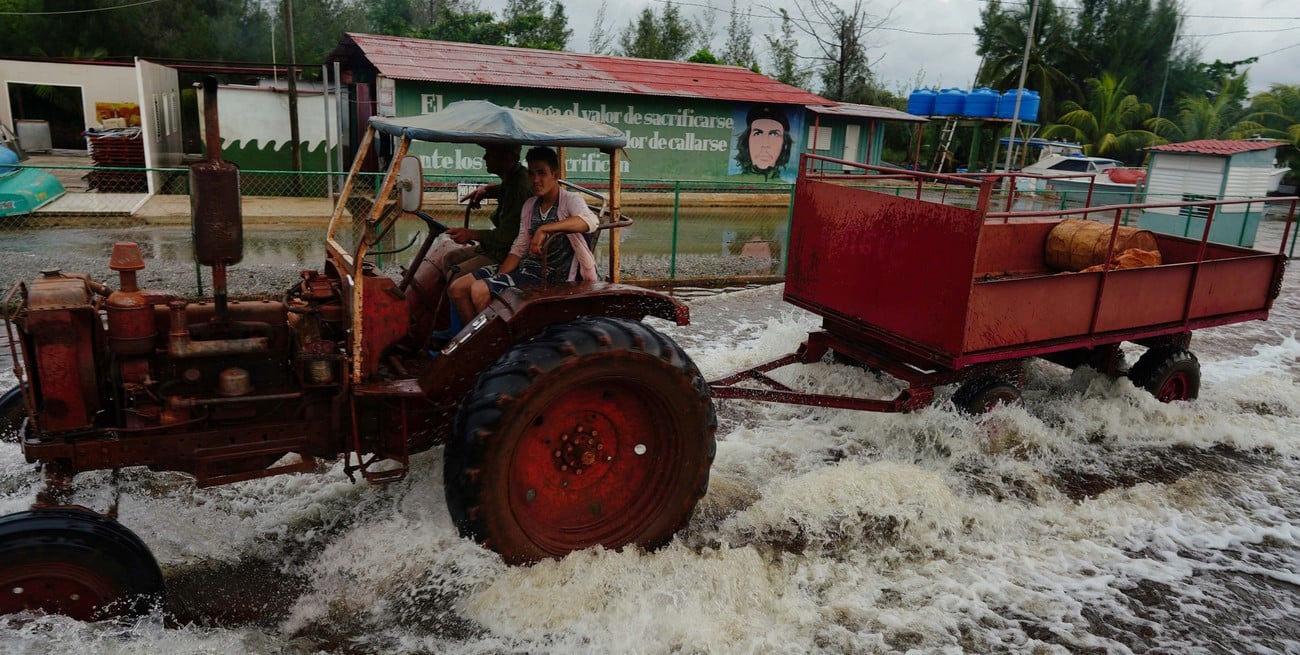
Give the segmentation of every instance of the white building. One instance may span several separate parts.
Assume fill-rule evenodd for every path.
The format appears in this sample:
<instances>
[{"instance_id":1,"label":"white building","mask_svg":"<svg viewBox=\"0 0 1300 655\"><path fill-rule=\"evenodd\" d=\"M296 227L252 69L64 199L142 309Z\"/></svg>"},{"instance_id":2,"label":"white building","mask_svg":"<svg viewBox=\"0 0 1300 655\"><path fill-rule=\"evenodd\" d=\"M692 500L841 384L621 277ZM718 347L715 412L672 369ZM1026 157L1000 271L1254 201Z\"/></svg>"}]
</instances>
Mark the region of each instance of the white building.
<instances>
[{"instance_id":1,"label":"white building","mask_svg":"<svg viewBox=\"0 0 1300 655\"><path fill-rule=\"evenodd\" d=\"M1147 202L1168 202L1235 199L1261 197L1276 189L1280 175L1274 164L1276 151L1282 142L1254 140L1197 140L1148 148L1151 153L1146 192ZM1209 236L1210 241L1252 247L1264 207L1243 204L1223 206L1215 211ZM1150 208L1143 212L1139 222L1140 228L1199 239L1203 233L1210 207Z\"/></svg>"}]
</instances>

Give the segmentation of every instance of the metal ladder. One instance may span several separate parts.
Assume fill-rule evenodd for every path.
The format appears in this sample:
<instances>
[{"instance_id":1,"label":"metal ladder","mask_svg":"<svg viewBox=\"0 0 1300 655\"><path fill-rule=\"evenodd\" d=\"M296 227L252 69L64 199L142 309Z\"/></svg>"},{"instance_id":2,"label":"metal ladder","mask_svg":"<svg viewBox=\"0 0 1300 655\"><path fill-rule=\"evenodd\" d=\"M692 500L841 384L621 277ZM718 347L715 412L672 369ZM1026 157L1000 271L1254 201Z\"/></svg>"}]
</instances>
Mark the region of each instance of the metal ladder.
<instances>
[{"instance_id":1,"label":"metal ladder","mask_svg":"<svg viewBox=\"0 0 1300 655\"><path fill-rule=\"evenodd\" d=\"M946 117L944 125L942 126L935 153L934 160L932 164L932 172L941 173L950 153L951 143L954 137L957 127L958 117Z\"/></svg>"}]
</instances>

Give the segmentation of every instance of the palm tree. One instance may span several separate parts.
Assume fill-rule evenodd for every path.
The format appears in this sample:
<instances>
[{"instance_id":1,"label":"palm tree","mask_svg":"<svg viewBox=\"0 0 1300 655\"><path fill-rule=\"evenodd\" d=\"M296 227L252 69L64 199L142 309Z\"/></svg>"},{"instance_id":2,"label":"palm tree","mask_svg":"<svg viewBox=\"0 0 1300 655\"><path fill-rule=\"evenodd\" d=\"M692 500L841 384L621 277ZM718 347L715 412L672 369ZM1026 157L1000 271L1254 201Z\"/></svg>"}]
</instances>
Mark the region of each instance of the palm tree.
<instances>
[{"instance_id":1,"label":"palm tree","mask_svg":"<svg viewBox=\"0 0 1300 655\"><path fill-rule=\"evenodd\" d=\"M1047 138L1063 138L1080 143L1083 147L1085 154L1110 157L1132 163L1140 162L1140 149L1167 141L1144 126L1153 111L1150 104L1140 102L1136 96L1125 92L1123 79L1117 79L1109 73L1104 73L1098 78L1087 79L1089 105L1088 109L1071 100L1062 104L1064 114L1044 129L1043 136Z\"/></svg>"},{"instance_id":2,"label":"palm tree","mask_svg":"<svg viewBox=\"0 0 1300 655\"><path fill-rule=\"evenodd\" d=\"M1204 139L1236 139L1249 137L1260 129L1255 122L1243 120L1245 113L1239 100L1245 96L1246 82L1245 73L1225 79L1217 91L1207 92L1207 96L1185 96L1178 99L1177 104L1179 111L1174 121L1162 118L1151 118L1145 125L1152 131L1174 142Z\"/></svg>"},{"instance_id":3,"label":"palm tree","mask_svg":"<svg viewBox=\"0 0 1300 655\"><path fill-rule=\"evenodd\" d=\"M1026 88L1037 90L1041 97L1040 116L1055 116L1056 106L1061 99L1083 97L1078 83L1055 64L1078 55L1070 38L1070 26L1061 10L1050 0L1044 0L1041 5L1027 69ZM999 89L1012 89L1018 86L1029 19L1028 3L1018 10L1003 10L996 0L991 0L983 14L981 24L975 28L978 39L977 53L983 58L977 77L978 84Z\"/></svg>"},{"instance_id":4,"label":"palm tree","mask_svg":"<svg viewBox=\"0 0 1300 655\"><path fill-rule=\"evenodd\" d=\"M1245 136L1257 136L1280 139L1288 142L1291 147L1279 149L1279 160L1287 163L1293 171L1288 176L1293 183L1300 175L1300 84L1273 84L1269 90L1254 96L1241 125L1246 132Z\"/></svg>"},{"instance_id":5,"label":"palm tree","mask_svg":"<svg viewBox=\"0 0 1300 655\"><path fill-rule=\"evenodd\" d=\"M1250 106L1244 119L1258 128L1256 135L1280 139L1288 141L1296 148L1300 148L1300 85L1274 84L1269 90L1252 97Z\"/></svg>"}]
</instances>

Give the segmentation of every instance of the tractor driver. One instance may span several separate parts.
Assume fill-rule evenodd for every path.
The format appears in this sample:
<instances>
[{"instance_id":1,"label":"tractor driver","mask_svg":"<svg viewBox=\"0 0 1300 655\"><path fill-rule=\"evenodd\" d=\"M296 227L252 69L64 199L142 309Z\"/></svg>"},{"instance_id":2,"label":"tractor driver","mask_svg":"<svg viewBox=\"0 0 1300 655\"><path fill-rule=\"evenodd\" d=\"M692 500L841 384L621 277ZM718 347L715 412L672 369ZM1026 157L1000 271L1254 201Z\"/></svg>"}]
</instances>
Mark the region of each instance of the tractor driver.
<instances>
[{"instance_id":1,"label":"tractor driver","mask_svg":"<svg viewBox=\"0 0 1300 655\"><path fill-rule=\"evenodd\" d=\"M546 282L558 282L578 278L592 280L596 279L594 257L582 233L595 232L599 221L579 194L562 189L559 183L560 166L556 152L549 147L534 147L527 154L528 173L534 195L524 204L517 236L502 264L478 269L473 275L458 278L450 288L453 307L466 322L487 306L491 297L511 287L535 286L544 283L540 257L543 244L549 234L567 233L568 239L559 239L548 248Z\"/></svg>"},{"instance_id":2,"label":"tractor driver","mask_svg":"<svg viewBox=\"0 0 1300 655\"><path fill-rule=\"evenodd\" d=\"M417 280L419 287L440 292L457 278L481 267L503 262L518 231L522 205L532 194L528 171L520 162L521 147L517 145L490 144L482 146L485 150L483 158L488 172L501 178L501 182L480 187L460 198L473 209L477 209L485 198L498 199L497 206L490 216L493 228L483 230L455 227L449 229L444 233L448 238L439 240L425 257L426 266L422 266ZM435 338L445 339L450 334L436 333ZM471 245L470 241L478 241L477 245Z\"/></svg>"}]
</instances>

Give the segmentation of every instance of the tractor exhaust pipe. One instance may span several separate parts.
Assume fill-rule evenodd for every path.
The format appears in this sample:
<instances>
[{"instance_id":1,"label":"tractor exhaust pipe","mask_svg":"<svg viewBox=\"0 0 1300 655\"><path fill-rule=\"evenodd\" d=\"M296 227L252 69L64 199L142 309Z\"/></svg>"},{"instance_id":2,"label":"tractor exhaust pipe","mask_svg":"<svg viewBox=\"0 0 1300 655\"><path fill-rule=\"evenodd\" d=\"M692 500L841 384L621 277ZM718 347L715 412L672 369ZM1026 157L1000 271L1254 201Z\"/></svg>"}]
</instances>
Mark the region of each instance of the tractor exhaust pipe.
<instances>
[{"instance_id":1,"label":"tractor exhaust pipe","mask_svg":"<svg viewBox=\"0 0 1300 655\"><path fill-rule=\"evenodd\" d=\"M203 82L207 159L190 166L190 186L193 239L196 262L211 267L216 322L228 321L226 266L242 261L242 213L239 170L235 164L222 160L217 94L217 80L209 75Z\"/></svg>"}]
</instances>

